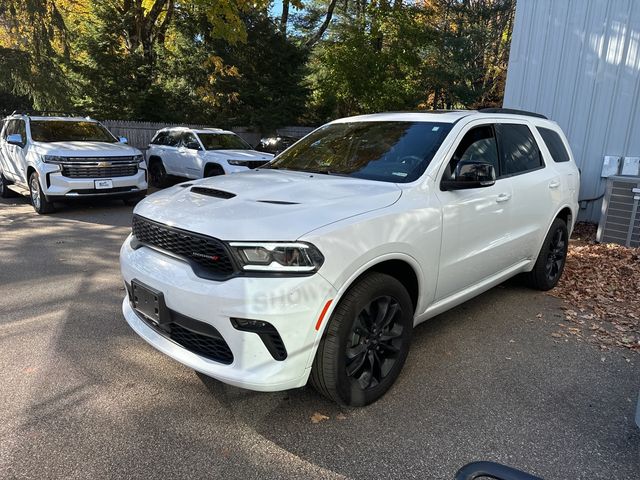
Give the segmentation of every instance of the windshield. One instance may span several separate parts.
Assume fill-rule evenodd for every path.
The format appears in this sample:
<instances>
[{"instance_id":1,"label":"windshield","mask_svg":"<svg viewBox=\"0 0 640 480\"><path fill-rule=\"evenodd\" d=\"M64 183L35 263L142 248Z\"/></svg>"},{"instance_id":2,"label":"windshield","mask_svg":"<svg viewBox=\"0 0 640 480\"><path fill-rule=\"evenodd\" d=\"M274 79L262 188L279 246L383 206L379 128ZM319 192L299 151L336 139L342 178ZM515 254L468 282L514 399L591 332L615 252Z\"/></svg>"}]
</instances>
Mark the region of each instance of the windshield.
<instances>
[{"instance_id":1,"label":"windshield","mask_svg":"<svg viewBox=\"0 0 640 480\"><path fill-rule=\"evenodd\" d=\"M251 149L252 147L240 137L234 134L197 133L203 145L206 150L224 150Z\"/></svg>"},{"instance_id":2,"label":"windshield","mask_svg":"<svg viewBox=\"0 0 640 480\"><path fill-rule=\"evenodd\" d=\"M89 121L42 120L30 120L31 134L33 141L42 142L88 141L103 142L108 142L113 143L118 141L106 128L98 123Z\"/></svg>"},{"instance_id":3,"label":"windshield","mask_svg":"<svg viewBox=\"0 0 640 480\"><path fill-rule=\"evenodd\" d=\"M341 175L390 182L404 183L416 180L425 170L453 125L449 123L421 122L395 122L357 122L329 124L315 131L284 152L269 164L268 168L284 169Z\"/></svg>"}]
</instances>

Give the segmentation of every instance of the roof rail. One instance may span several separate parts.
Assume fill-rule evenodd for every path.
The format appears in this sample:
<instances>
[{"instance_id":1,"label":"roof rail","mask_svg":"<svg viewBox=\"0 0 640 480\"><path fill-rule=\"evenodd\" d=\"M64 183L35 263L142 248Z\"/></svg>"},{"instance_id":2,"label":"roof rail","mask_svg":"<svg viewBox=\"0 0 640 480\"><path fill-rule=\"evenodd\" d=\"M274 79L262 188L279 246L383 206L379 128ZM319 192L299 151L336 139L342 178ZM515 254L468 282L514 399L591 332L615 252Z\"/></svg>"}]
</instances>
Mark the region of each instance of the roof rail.
<instances>
[{"instance_id":1,"label":"roof rail","mask_svg":"<svg viewBox=\"0 0 640 480\"><path fill-rule=\"evenodd\" d=\"M478 112L485 113L499 113L508 114L523 115L535 117L539 118L548 119L545 115L539 113L531 112L523 110L506 108L482 108L477 110Z\"/></svg>"},{"instance_id":2,"label":"roof rail","mask_svg":"<svg viewBox=\"0 0 640 480\"><path fill-rule=\"evenodd\" d=\"M77 113L61 111L49 111L27 110L15 110L9 115L15 115L38 116L49 116L72 117L89 117L89 115L77 114Z\"/></svg>"}]
</instances>

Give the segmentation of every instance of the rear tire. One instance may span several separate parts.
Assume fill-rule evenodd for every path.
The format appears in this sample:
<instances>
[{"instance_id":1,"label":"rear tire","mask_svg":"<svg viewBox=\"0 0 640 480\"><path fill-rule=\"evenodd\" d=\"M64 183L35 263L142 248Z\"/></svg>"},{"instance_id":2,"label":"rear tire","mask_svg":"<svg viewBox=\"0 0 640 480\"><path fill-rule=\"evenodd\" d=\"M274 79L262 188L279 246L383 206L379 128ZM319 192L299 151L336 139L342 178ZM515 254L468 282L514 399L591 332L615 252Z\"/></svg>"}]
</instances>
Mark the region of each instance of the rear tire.
<instances>
[{"instance_id":1,"label":"rear tire","mask_svg":"<svg viewBox=\"0 0 640 480\"><path fill-rule=\"evenodd\" d=\"M0 171L0 197L3 198L7 198L14 197L18 194L9 188L9 183L2 173Z\"/></svg>"},{"instance_id":2,"label":"rear tire","mask_svg":"<svg viewBox=\"0 0 640 480\"><path fill-rule=\"evenodd\" d=\"M319 346L313 363L310 382L319 393L340 404L351 406L363 406L374 402L386 393L398 377L408 354L413 326L413 304L405 287L395 278L385 274L375 272L366 275L347 291L333 312Z\"/></svg>"},{"instance_id":3,"label":"rear tire","mask_svg":"<svg viewBox=\"0 0 640 480\"><path fill-rule=\"evenodd\" d=\"M568 230L565 221L557 217L552 224L547 234L533 269L525 275L527 282L531 288L543 291L549 290L555 287L560 279L565 265L568 248Z\"/></svg>"},{"instance_id":4,"label":"rear tire","mask_svg":"<svg viewBox=\"0 0 640 480\"><path fill-rule=\"evenodd\" d=\"M163 188L168 186L168 176L165 168L161 159L156 159L151 161L149 165L148 173L149 177L149 184L157 188Z\"/></svg>"},{"instance_id":5,"label":"rear tire","mask_svg":"<svg viewBox=\"0 0 640 480\"><path fill-rule=\"evenodd\" d=\"M34 170L29 177L29 186L31 203L35 211L39 214L46 214L55 211L54 204L47 199L40 186L39 175Z\"/></svg>"}]
</instances>

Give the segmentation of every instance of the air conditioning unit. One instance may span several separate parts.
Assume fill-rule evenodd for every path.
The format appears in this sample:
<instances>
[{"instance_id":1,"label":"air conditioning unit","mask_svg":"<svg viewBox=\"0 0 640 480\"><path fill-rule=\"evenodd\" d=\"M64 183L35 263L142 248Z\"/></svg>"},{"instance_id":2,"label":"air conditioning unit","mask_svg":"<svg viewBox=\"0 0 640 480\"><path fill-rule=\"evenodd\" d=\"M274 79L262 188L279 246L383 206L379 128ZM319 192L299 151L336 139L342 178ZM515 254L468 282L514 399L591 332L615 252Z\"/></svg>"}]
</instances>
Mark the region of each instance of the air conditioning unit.
<instances>
[{"instance_id":1,"label":"air conditioning unit","mask_svg":"<svg viewBox=\"0 0 640 480\"><path fill-rule=\"evenodd\" d=\"M618 176L607 177L607 182L601 217L597 232L597 241L604 243L615 243L631 247L640 247L640 177Z\"/></svg>"}]
</instances>

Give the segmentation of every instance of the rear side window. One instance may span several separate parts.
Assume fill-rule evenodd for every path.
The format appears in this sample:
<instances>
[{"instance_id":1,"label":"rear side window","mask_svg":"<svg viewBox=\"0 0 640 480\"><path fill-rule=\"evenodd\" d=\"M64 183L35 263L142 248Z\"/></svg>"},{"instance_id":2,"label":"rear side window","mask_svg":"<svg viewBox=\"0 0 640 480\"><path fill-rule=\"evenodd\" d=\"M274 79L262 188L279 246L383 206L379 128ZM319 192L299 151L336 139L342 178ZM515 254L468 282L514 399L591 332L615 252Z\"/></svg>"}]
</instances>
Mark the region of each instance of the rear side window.
<instances>
[{"instance_id":1,"label":"rear side window","mask_svg":"<svg viewBox=\"0 0 640 480\"><path fill-rule=\"evenodd\" d=\"M508 176L515 175L538 169L544 166L540 151L531 131L528 126L520 124L497 124L496 129L500 153L501 176Z\"/></svg>"},{"instance_id":2,"label":"rear side window","mask_svg":"<svg viewBox=\"0 0 640 480\"><path fill-rule=\"evenodd\" d=\"M537 127L537 129L544 141L551 155L554 162L570 162L570 157L560 136L556 131L547 128Z\"/></svg>"}]
</instances>

